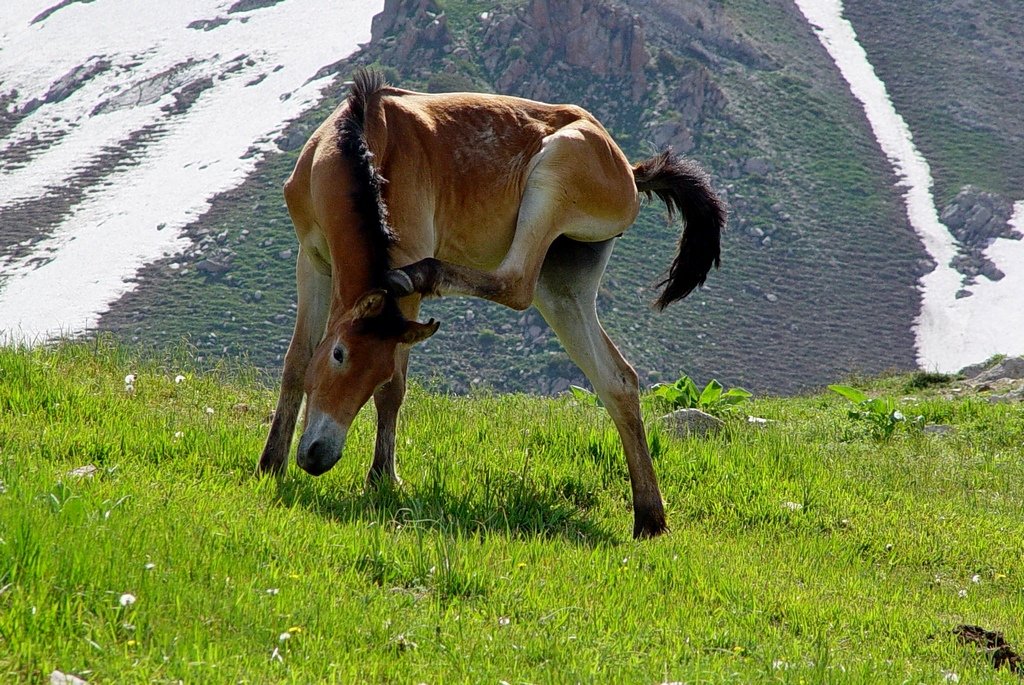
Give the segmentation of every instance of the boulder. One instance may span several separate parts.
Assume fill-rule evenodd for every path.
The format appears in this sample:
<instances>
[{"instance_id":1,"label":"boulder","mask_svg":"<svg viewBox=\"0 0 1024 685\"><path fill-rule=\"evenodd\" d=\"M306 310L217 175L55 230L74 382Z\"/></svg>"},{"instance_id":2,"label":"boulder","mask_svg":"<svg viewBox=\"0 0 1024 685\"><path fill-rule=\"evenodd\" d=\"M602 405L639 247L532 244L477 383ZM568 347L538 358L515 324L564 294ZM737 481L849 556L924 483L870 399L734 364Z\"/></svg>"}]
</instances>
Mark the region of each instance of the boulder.
<instances>
[{"instance_id":1,"label":"boulder","mask_svg":"<svg viewBox=\"0 0 1024 685\"><path fill-rule=\"evenodd\" d=\"M698 409L680 409L661 417L662 422L669 433L682 438L695 436L702 437L719 432L725 425L722 420Z\"/></svg>"}]
</instances>

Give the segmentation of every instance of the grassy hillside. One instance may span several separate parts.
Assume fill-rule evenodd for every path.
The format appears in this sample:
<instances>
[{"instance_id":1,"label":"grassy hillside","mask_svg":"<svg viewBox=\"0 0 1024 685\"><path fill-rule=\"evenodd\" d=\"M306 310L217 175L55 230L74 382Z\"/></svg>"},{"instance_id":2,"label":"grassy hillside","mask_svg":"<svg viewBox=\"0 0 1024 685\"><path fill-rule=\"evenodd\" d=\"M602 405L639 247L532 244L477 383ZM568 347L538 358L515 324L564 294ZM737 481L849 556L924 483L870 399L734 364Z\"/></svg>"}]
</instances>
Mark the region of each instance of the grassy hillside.
<instances>
[{"instance_id":1,"label":"grassy hillside","mask_svg":"<svg viewBox=\"0 0 1024 685\"><path fill-rule=\"evenodd\" d=\"M846 11L879 75L885 82L896 107L914 132L914 140L930 163L936 182L936 199L941 209L968 183L1016 201L1024 197L1024 163L1019 152L1024 146L1024 93L1019 85L1024 79L1024 33L1018 4L990 0L950 3L933 0L911 3L896 3L873 0L856 0L845 3ZM912 32L914 40L905 40Z\"/></svg>"},{"instance_id":2,"label":"grassy hillside","mask_svg":"<svg viewBox=\"0 0 1024 685\"><path fill-rule=\"evenodd\" d=\"M680 440L658 429L649 405L650 441L674 530L663 539L632 542L625 463L604 410L560 398L438 396L413 388L399 431L401 490L369 494L361 487L372 444L372 409L358 417L340 465L318 480L293 468L281 482L252 477L273 397L245 368L200 375L184 357L144 362L119 347L80 344L45 350L0 350L0 681L41 682L55 669L97 682L755 682L949 682L1019 682L950 635L957 623L974 623L1005 631L1010 644L1021 645L1024 604L1021 441L1024 409L971 398L952 401L904 376L874 382L869 391L901 398L904 412L956 427L944 437L903 430L880 442L849 417L838 396L756 400L747 411L774 420L764 429L735 418L718 438ZM72 470L94 465L90 476Z\"/></svg>"}]
</instances>

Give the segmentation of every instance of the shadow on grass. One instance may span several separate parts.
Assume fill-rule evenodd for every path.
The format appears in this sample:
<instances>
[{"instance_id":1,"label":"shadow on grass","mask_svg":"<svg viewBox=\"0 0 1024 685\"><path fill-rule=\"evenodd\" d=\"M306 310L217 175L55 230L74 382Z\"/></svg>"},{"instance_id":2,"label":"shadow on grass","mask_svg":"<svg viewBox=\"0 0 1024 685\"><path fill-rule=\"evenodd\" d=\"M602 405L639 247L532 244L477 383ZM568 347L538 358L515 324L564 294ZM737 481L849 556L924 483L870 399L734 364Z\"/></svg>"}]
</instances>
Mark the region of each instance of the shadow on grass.
<instances>
[{"instance_id":1,"label":"shadow on grass","mask_svg":"<svg viewBox=\"0 0 1024 685\"><path fill-rule=\"evenodd\" d=\"M521 539L536 537L547 539L561 538L582 546L595 547L623 542L617 536L588 519L586 511L581 511L558 493L515 480L505 483L496 483L487 478L476 487L457 492L442 481L430 480L420 485L407 482L397 488L389 485L357 491L322 492L311 479L289 477L277 483L277 495L282 505L303 507L322 516L342 522L374 522L383 526L414 525L422 529L442 531L451 536L483 536L498 534Z\"/></svg>"}]
</instances>

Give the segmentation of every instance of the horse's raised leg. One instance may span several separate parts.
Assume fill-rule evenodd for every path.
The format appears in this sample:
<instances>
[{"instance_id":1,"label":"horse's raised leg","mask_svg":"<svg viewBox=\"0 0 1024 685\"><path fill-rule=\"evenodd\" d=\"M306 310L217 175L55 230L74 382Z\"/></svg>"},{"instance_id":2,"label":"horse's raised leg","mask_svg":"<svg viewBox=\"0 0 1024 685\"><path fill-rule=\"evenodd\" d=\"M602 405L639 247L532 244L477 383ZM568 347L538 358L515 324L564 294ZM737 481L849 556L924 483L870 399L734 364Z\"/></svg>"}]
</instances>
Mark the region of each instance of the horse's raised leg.
<instances>
[{"instance_id":1,"label":"horse's raised leg","mask_svg":"<svg viewBox=\"0 0 1024 685\"><path fill-rule=\"evenodd\" d=\"M296 322L292 338L284 362L281 389L271 428L257 469L261 473L282 473L286 470L288 455L303 395L305 374L314 350L323 336L330 307L331 276L318 270L300 246L296 269L298 301Z\"/></svg>"},{"instance_id":2,"label":"horse's raised leg","mask_svg":"<svg viewBox=\"0 0 1024 685\"><path fill-rule=\"evenodd\" d=\"M557 335L569 355L591 382L618 429L626 457L632 489L634 516L634 538L654 537L667 531L664 509L648 447L640 410L638 376L603 330L596 313L596 296L601 277L615 240L598 243L582 243L562 238L552 245L543 266L535 293L534 303Z\"/></svg>"},{"instance_id":3,"label":"horse's raised leg","mask_svg":"<svg viewBox=\"0 0 1024 685\"><path fill-rule=\"evenodd\" d=\"M377 431L373 462L367 476L367 487L389 483L400 484L395 465L395 453L397 418L405 395L409 350L401 347L396 352L395 372L393 378L374 392L374 401L377 412Z\"/></svg>"},{"instance_id":4,"label":"horse's raised leg","mask_svg":"<svg viewBox=\"0 0 1024 685\"><path fill-rule=\"evenodd\" d=\"M429 257L387 273L389 288L397 295L416 293L439 296L462 295L481 297L518 310L526 309L530 305L540 270L551 243L563 234L587 241L604 241L620 234L635 220L638 209L638 197L632 170L622 153L607 144L607 134L591 121L578 121L557 131L544 139L541 149L531 161L532 168L527 178L510 247L496 270L485 271Z\"/></svg>"}]
</instances>

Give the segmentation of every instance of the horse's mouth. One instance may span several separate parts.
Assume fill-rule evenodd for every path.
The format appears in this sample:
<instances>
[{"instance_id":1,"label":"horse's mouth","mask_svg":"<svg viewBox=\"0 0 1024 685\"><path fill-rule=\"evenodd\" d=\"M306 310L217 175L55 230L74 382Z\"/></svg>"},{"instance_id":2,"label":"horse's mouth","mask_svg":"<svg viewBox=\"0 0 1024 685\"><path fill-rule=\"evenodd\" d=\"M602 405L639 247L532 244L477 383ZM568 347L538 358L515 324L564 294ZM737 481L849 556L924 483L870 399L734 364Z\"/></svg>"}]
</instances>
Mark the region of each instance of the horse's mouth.
<instances>
[{"instance_id":1,"label":"horse's mouth","mask_svg":"<svg viewBox=\"0 0 1024 685\"><path fill-rule=\"evenodd\" d=\"M331 469L339 461L345 445L346 431L332 422L328 421L319 426L313 427L303 433L296 454L296 462L301 469L314 476L319 476Z\"/></svg>"}]
</instances>

